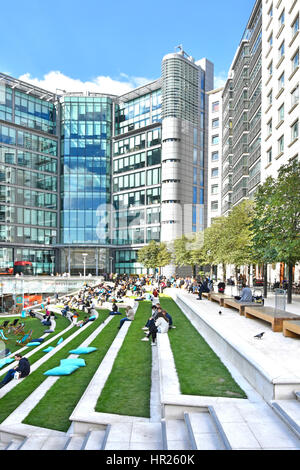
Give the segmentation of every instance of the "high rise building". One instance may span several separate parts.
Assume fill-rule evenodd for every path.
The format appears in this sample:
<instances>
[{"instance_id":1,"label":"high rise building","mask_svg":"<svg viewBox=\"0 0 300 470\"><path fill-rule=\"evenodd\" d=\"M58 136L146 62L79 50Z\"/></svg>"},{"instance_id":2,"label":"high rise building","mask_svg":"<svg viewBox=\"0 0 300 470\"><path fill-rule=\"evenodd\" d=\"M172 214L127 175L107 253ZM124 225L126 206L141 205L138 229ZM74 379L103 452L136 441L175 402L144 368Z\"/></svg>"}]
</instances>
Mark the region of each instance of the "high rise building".
<instances>
[{"instance_id":1,"label":"high rise building","mask_svg":"<svg viewBox=\"0 0 300 470\"><path fill-rule=\"evenodd\" d=\"M119 96L96 93L70 93L54 94L2 74L0 76L0 145L1 167L0 193L1 197L0 216L0 268L11 267L16 260L27 260L33 263L34 273L69 272L74 275L82 271L84 261L88 273L99 274L105 272L142 273L145 269L137 263L137 250L152 240L169 242L185 233L203 230L206 225L207 189L208 117L208 102L206 93L213 88L213 64L205 58L197 62L178 46L175 53L166 55L162 62L162 76L158 80Z\"/></svg>"}]
</instances>

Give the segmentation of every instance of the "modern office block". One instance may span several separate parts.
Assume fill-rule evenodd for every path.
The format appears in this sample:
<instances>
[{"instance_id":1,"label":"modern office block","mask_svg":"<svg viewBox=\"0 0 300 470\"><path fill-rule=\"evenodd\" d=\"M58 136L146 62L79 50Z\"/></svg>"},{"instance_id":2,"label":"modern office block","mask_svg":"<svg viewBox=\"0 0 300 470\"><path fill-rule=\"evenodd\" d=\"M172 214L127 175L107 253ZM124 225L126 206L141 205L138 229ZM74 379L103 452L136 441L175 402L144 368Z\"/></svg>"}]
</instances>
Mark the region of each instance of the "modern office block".
<instances>
[{"instance_id":1,"label":"modern office block","mask_svg":"<svg viewBox=\"0 0 300 470\"><path fill-rule=\"evenodd\" d=\"M58 127L59 119L56 95L47 91L15 79L4 74L0 74L0 262L1 268L12 268L14 261L24 260L32 262L35 273L53 272L55 260L55 248L58 238L58 219L59 189L58 175L59 161L59 146Z\"/></svg>"},{"instance_id":2,"label":"modern office block","mask_svg":"<svg viewBox=\"0 0 300 470\"><path fill-rule=\"evenodd\" d=\"M0 150L1 164L0 199L0 268L11 267L16 260L28 260L33 262L34 273L68 272L72 274L82 273L84 265L87 273L97 274L111 272L140 274L145 269L137 263L137 250L152 240L170 242L182 234L202 230L206 226L208 127L208 105L206 93L213 88L213 64L206 59L195 62L180 46L176 52L163 57L161 78L121 96L97 93L69 93L53 94L5 75L0 74Z\"/></svg>"}]
</instances>

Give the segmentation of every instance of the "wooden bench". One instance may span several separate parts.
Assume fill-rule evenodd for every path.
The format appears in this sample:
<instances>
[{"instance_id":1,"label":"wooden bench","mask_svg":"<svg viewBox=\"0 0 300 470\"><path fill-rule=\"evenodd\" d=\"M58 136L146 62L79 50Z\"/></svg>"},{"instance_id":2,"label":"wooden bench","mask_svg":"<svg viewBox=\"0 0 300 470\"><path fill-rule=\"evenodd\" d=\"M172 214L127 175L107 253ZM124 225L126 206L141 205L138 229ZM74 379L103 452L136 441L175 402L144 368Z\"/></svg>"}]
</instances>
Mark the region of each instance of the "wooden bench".
<instances>
[{"instance_id":1,"label":"wooden bench","mask_svg":"<svg viewBox=\"0 0 300 470\"><path fill-rule=\"evenodd\" d=\"M228 295L222 293L218 293L212 292L210 296L210 300L212 301L216 301L221 305L219 306L224 306L224 300L227 299L232 299L232 297Z\"/></svg>"},{"instance_id":2,"label":"wooden bench","mask_svg":"<svg viewBox=\"0 0 300 470\"><path fill-rule=\"evenodd\" d=\"M273 332L283 332L283 320L296 320L300 318L299 315L287 312L283 310L276 309L272 307L261 307L245 306L245 318L258 318L270 323L271 323Z\"/></svg>"},{"instance_id":3,"label":"wooden bench","mask_svg":"<svg viewBox=\"0 0 300 470\"><path fill-rule=\"evenodd\" d=\"M211 300L211 294L213 293L209 292L202 292L202 296L208 298L206 299Z\"/></svg>"},{"instance_id":4,"label":"wooden bench","mask_svg":"<svg viewBox=\"0 0 300 470\"><path fill-rule=\"evenodd\" d=\"M288 337L297 338L300 336L300 318L297 322L297 320L289 321L283 321L283 335Z\"/></svg>"},{"instance_id":5,"label":"wooden bench","mask_svg":"<svg viewBox=\"0 0 300 470\"><path fill-rule=\"evenodd\" d=\"M237 301L234 298L230 297L232 298L224 298L223 302L223 306L226 308L228 308L232 307L238 310L239 310L240 315L244 315L245 311L245 307L250 306L254 306L260 308L264 305L263 304L251 303L241 303Z\"/></svg>"}]
</instances>

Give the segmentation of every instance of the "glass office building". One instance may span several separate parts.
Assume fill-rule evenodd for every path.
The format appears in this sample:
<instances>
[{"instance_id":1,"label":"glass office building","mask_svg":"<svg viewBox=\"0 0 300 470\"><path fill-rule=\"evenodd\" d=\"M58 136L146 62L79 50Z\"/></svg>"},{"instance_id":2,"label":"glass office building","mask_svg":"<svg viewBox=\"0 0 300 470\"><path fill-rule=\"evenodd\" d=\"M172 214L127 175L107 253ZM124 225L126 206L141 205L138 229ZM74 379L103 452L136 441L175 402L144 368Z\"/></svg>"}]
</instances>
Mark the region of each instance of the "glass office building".
<instances>
[{"instance_id":1,"label":"glass office building","mask_svg":"<svg viewBox=\"0 0 300 470\"><path fill-rule=\"evenodd\" d=\"M55 95L46 91L12 78L0 73L0 268L12 267L14 261L32 261L34 272L38 274L54 272L55 252L54 247L57 241L58 201L58 140L56 120L57 116L57 100Z\"/></svg>"},{"instance_id":2,"label":"glass office building","mask_svg":"<svg viewBox=\"0 0 300 470\"><path fill-rule=\"evenodd\" d=\"M163 60L161 78L120 96L96 93L64 93L59 96L0 73L0 267L11 267L16 260L33 261L35 273L69 272L75 275L83 272L97 274L112 272L141 274L145 270L137 261L138 250L152 240L169 242L179 235L205 228L205 202L207 146L206 125L206 91L213 89L213 65L205 59L196 62L181 49ZM177 220L180 212L188 215L182 220Z\"/></svg>"}]
</instances>

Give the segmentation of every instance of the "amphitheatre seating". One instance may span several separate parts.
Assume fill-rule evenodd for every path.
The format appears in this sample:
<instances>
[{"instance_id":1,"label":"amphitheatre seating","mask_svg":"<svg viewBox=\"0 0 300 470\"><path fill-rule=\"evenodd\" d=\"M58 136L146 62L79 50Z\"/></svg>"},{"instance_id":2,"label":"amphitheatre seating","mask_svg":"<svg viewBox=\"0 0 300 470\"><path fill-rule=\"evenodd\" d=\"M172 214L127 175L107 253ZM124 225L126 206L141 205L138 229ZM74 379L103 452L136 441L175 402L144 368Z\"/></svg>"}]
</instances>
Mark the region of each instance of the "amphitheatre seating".
<instances>
[{"instance_id":1,"label":"amphitheatre seating","mask_svg":"<svg viewBox=\"0 0 300 470\"><path fill-rule=\"evenodd\" d=\"M288 337L297 338L300 336L300 319L298 320L283 321L283 335Z\"/></svg>"},{"instance_id":2,"label":"amphitheatre seating","mask_svg":"<svg viewBox=\"0 0 300 470\"><path fill-rule=\"evenodd\" d=\"M227 299L232 299L232 297L222 293L218 293L212 292L210 296L210 300L219 302L220 306L224 306L224 300Z\"/></svg>"},{"instance_id":3,"label":"amphitheatre seating","mask_svg":"<svg viewBox=\"0 0 300 470\"><path fill-rule=\"evenodd\" d=\"M300 318L299 315L287 312L283 310L276 309L272 307L259 307L259 308L252 306L245 306L245 318L258 318L264 320L272 324L272 330L275 332L283 332L283 320L296 320Z\"/></svg>"},{"instance_id":4,"label":"amphitheatre seating","mask_svg":"<svg viewBox=\"0 0 300 470\"><path fill-rule=\"evenodd\" d=\"M239 310L240 315L244 315L245 311L245 307L250 306L260 308L264 305L262 304L246 302L243 303L239 302L233 298L232 297L230 298L224 298L223 302L223 306L226 307L232 307L238 310Z\"/></svg>"}]
</instances>

